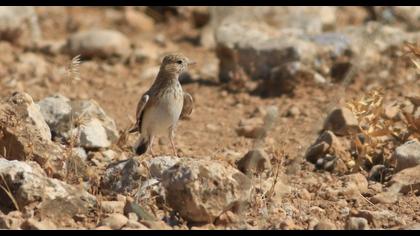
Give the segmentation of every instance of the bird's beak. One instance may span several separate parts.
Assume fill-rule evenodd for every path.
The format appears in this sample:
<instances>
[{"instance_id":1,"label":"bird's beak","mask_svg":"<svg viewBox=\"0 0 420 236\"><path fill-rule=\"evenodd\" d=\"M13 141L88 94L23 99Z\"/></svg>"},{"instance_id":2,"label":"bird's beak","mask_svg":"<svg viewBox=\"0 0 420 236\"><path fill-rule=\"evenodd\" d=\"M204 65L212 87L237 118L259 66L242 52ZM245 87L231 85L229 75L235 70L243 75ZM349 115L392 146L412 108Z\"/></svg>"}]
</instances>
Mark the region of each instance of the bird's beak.
<instances>
[{"instance_id":1,"label":"bird's beak","mask_svg":"<svg viewBox=\"0 0 420 236\"><path fill-rule=\"evenodd\" d=\"M188 63L188 67L189 66L197 64L195 61L189 61Z\"/></svg>"}]
</instances>

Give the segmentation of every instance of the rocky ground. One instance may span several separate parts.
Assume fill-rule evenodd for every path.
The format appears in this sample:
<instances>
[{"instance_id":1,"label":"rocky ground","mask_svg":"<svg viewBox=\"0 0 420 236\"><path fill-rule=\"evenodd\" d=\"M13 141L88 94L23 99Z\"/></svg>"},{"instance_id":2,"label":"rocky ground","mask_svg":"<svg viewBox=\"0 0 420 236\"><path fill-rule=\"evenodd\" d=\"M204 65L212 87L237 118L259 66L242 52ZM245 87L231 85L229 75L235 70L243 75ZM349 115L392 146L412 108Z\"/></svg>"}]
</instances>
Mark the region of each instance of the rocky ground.
<instances>
[{"instance_id":1,"label":"rocky ground","mask_svg":"<svg viewBox=\"0 0 420 236\"><path fill-rule=\"evenodd\" d=\"M9 229L344 229L420 229L420 59L420 7L28 7L0 7L0 228ZM179 51L198 63L180 78L183 88L193 96L195 106L192 115L179 123L176 135L179 158L173 157L169 142L164 136L154 146L157 157L135 155L131 148L139 134L127 134L127 129L133 126L137 101L153 82L164 54Z\"/></svg>"}]
</instances>

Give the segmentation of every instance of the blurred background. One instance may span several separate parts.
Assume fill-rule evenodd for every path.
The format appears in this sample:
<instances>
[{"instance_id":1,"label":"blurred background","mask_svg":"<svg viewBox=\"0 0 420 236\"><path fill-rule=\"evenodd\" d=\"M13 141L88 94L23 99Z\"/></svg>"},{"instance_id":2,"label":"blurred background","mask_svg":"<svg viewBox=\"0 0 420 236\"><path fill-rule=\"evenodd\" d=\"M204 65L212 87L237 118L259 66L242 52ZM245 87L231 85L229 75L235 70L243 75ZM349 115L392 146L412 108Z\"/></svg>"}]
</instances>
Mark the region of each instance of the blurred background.
<instances>
[{"instance_id":1,"label":"blurred background","mask_svg":"<svg viewBox=\"0 0 420 236\"><path fill-rule=\"evenodd\" d=\"M420 7L204 7L137 7L0 7L0 78L0 96L9 96L12 91L26 91L37 101L47 96L58 93L73 99L95 99L116 122L120 129L130 126L134 120L136 101L151 84L157 73L162 56L170 52L180 52L199 63L180 79L185 89L193 95L197 105L194 117L190 123L197 133L190 135L180 135L181 141L200 148L195 151L205 154L217 150L218 141L209 137L216 135L233 138L228 143L233 147L238 141L233 130L241 118L251 115L258 107L269 104L278 106L285 119L279 126L296 127L297 136L320 128L321 117L345 94L336 94L345 88L350 96L356 96L359 92L375 87L384 88L390 97L419 91L418 72L408 57L404 57L404 42L416 43L419 39ZM81 54L80 81L68 79L68 67L73 57ZM307 143L300 138L296 138L301 142Z\"/></svg>"}]
</instances>

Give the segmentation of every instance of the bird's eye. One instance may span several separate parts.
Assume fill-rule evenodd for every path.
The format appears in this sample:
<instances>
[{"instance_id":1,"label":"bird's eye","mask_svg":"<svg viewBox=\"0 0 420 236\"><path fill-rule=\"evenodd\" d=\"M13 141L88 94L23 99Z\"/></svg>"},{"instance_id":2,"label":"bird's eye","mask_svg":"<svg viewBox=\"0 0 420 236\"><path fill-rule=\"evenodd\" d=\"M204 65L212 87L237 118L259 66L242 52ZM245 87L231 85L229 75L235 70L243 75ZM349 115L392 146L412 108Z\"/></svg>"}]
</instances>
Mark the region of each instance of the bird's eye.
<instances>
[{"instance_id":1,"label":"bird's eye","mask_svg":"<svg viewBox=\"0 0 420 236\"><path fill-rule=\"evenodd\" d=\"M183 61L179 60L178 59L177 64L182 64L182 62Z\"/></svg>"}]
</instances>

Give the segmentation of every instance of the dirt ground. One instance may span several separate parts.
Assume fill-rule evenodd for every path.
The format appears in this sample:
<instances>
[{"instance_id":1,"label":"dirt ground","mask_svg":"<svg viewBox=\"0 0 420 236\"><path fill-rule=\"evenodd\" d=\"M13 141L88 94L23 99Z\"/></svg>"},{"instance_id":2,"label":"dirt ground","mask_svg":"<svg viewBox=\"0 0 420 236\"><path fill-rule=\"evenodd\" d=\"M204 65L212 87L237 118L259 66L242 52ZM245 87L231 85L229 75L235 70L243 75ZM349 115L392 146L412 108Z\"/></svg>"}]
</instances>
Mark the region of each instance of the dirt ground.
<instances>
[{"instance_id":1,"label":"dirt ground","mask_svg":"<svg viewBox=\"0 0 420 236\"><path fill-rule=\"evenodd\" d=\"M343 229L348 215L341 212L344 207L352 211L362 209L376 211L388 210L397 214L401 221L384 220L371 224L371 228L392 228L420 222L420 202L417 195L404 195L394 204L372 204L365 198L332 200L322 193L326 188L336 185L339 176L328 172L316 171L313 165L303 159L305 152L318 136L327 115L335 106L359 97L374 88L384 89L385 103L404 99L404 95L420 93L420 83L415 79L410 81L405 78L405 72L413 66L402 59L396 59L397 63L380 65L376 68L369 70L358 70L350 83L346 84L338 83L319 85L301 85L297 87L293 96L285 95L277 97L264 98L244 92L229 92L217 78L195 78L182 84L183 89L193 95L195 107L190 119L180 121L176 134L176 142L179 155L197 158L209 157L213 159L224 160L232 152L243 155L252 148L254 140L237 135L236 129L240 121L255 117L263 118L261 111L270 105L276 106L280 114L273 129L269 131L263 147L271 157L282 154L281 171L284 176L284 182L294 190L281 198L279 211L266 213L248 212L247 223L260 228L306 229L310 227L310 215L333 222L337 228ZM37 101L47 96L58 93L72 99L82 98L95 100L116 123L119 130L130 128L135 120L136 104L140 97L152 84L154 78L145 78L141 76L146 69L158 66L162 54L156 55L156 59L130 63L124 62L111 63L102 59L95 59L83 61L80 67L80 81L68 81L63 71L71 60L70 56L63 54L51 55L34 52L45 61L47 72L41 77L25 74L14 64L21 53L25 53L25 49L5 42L0 42L0 46L2 53L1 60L10 62L1 69L0 97L7 98L13 91L22 90L29 94ZM116 29L124 33L134 45L141 47L151 44L161 52L181 52L198 63L190 69L192 74L208 63L218 65L218 60L214 51L193 43L200 33L200 28L196 28L189 20L171 15L166 22L156 22L153 27L145 32L127 24L119 24L120 8L72 7L64 10L56 7L38 7L40 25L45 40L65 40L73 31L90 28L99 28ZM341 26L363 24L361 20L366 14L364 10L357 8L341 12L337 25ZM169 142L165 137L155 143L154 151L158 154L172 154ZM384 69L389 71L388 79L379 81L374 79ZM309 199L302 198L300 193L303 188L309 191L311 196ZM165 46L156 42L156 35L163 36ZM297 114L290 115L290 110L298 110ZM291 221L285 220L286 214Z\"/></svg>"}]
</instances>

